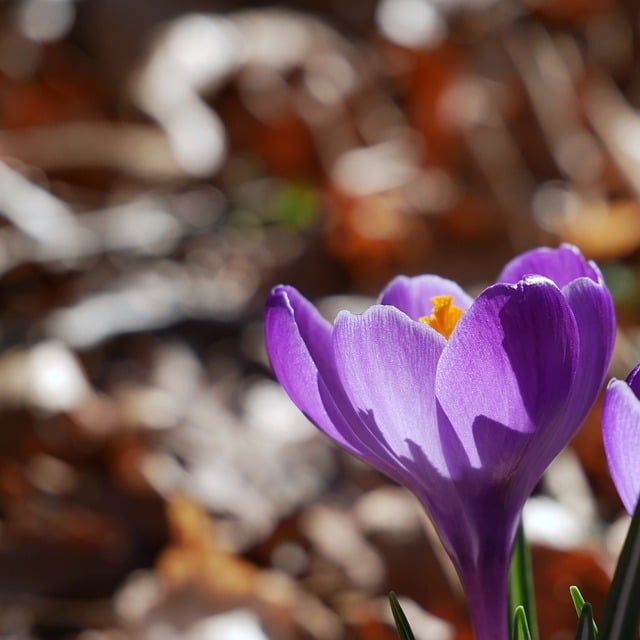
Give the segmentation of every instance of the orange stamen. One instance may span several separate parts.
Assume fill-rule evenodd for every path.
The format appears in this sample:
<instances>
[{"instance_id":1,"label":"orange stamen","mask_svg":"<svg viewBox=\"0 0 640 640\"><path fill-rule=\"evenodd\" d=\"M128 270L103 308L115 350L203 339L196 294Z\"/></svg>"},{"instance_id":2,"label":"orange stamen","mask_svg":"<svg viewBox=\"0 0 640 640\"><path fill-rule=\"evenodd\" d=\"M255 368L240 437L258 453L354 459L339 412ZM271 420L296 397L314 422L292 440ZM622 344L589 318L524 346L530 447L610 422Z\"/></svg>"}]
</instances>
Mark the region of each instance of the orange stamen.
<instances>
[{"instance_id":1,"label":"orange stamen","mask_svg":"<svg viewBox=\"0 0 640 640\"><path fill-rule=\"evenodd\" d=\"M433 310L431 315L422 317L418 320L427 324L437 331L447 339L449 338L455 327L458 321L463 314L463 310L453 304L453 296L449 295L442 295L431 298L431 302L433 306Z\"/></svg>"}]
</instances>

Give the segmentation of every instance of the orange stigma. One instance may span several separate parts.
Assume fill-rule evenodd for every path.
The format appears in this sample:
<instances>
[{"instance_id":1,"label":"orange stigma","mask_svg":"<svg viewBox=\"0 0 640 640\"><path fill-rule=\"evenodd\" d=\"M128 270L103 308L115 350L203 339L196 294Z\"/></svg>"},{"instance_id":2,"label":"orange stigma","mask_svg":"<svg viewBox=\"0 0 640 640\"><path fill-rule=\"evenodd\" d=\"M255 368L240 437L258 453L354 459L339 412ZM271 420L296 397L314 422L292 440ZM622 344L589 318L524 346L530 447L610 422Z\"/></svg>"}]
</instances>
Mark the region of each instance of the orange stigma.
<instances>
[{"instance_id":1,"label":"orange stigma","mask_svg":"<svg viewBox=\"0 0 640 640\"><path fill-rule=\"evenodd\" d=\"M437 331L447 339L449 338L455 327L458 321L463 314L463 310L453 305L453 295L441 295L431 298L431 302L433 306L433 310L431 315L422 317L418 320L427 324Z\"/></svg>"}]
</instances>

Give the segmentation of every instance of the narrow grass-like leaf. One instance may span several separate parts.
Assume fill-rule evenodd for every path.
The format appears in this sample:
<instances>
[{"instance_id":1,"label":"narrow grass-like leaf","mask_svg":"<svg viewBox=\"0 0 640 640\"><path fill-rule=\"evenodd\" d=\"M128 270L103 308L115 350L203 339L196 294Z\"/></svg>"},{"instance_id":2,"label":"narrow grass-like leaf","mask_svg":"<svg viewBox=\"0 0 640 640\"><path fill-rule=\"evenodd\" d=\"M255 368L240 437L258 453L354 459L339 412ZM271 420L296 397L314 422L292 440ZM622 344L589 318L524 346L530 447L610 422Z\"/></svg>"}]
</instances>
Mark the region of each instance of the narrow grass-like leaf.
<instances>
[{"instance_id":1,"label":"narrow grass-like leaf","mask_svg":"<svg viewBox=\"0 0 640 640\"><path fill-rule=\"evenodd\" d=\"M570 594L579 619L583 609L586 603L578 587L574 585L569 587ZM594 639L598 637L598 629L592 614L591 613L591 617L593 622L593 635Z\"/></svg>"},{"instance_id":2,"label":"narrow grass-like leaf","mask_svg":"<svg viewBox=\"0 0 640 640\"><path fill-rule=\"evenodd\" d=\"M523 607L527 619L531 640L538 640L538 634L534 595L533 581L530 552L524 532L522 522L520 522L510 571L509 596L509 610L511 614L509 619L511 635L515 632L515 624L516 620L515 613L518 607Z\"/></svg>"},{"instance_id":3,"label":"narrow grass-like leaf","mask_svg":"<svg viewBox=\"0 0 640 640\"><path fill-rule=\"evenodd\" d=\"M605 603L600 625L599 640L636 640L640 618L640 501L639 501L632 518L629 530L623 546Z\"/></svg>"},{"instance_id":4,"label":"narrow grass-like leaf","mask_svg":"<svg viewBox=\"0 0 640 640\"><path fill-rule=\"evenodd\" d=\"M512 626L513 629L512 634L512 640L532 640L529 626L527 621L527 617L523 605L518 605L514 612Z\"/></svg>"},{"instance_id":5,"label":"narrow grass-like leaf","mask_svg":"<svg viewBox=\"0 0 640 640\"><path fill-rule=\"evenodd\" d=\"M574 585L569 587L570 594L578 617L580 617L581 612L584 605L585 601L578 587Z\"/></svg>"},{"instance_id":6,"label":"narrow grass-like leaf","mask_svg":"<svg viewBox=\"0 0 640 640\"><path fill-rule=\"evenodd\" d=\"M393 616L400 640L415 640L413 633L406 617L401 607L395 592L391 591L388 595Z\"/></svg>"},{"instance_id":7,"label":"narrow grass-like leaf","mask_svg":"<svg viewBox=\"0 0 640 640\"><path fill-rule=\"evenodd\" d=\"M591 604L583 601L576 631L575 640L595 640L594 629L594 623Z\"/></svg>"}]
</instances>

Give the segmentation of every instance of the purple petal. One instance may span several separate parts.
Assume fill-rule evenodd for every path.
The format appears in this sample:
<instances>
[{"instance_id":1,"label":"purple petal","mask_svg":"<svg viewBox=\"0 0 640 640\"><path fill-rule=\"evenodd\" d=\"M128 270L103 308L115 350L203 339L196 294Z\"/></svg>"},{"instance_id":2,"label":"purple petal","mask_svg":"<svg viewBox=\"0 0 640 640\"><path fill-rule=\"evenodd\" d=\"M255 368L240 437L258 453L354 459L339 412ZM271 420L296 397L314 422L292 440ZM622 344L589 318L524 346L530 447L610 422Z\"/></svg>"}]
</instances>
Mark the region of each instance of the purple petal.
<instances>
[{"instance_id":1,"label":"purple petal","mask_svg":"<svg viewBox=\"0 0 640 640\"><path fill-rule=\"evenodd\" d=\"M601 388L608 369L613 350L616 332L616 324L614 306L611 296L600 275L597 271L598 281L585 278L578 278L564 287L563 292L572 310L577 323L580 345L579 358L574 387L567 408L567 422L581 424L593 404Z\"/></svg>"},{"instance_id":2,"label":"purple petal","mask_svg":"<svg viewBox=\"0 0 640 640\"><path fill-rule=\"evenodd\" d=\"M575 319L560 289L548 279L536 277L512 285L496 284L484 291L460 321L440 359L436 379L436 395L457 433L474 469L484 469L487 481L498 483L517 482L521 494L513 497L515 502L524 499L551 460L565 444L578 425L563 424L564 405L574 379L578 349L578 335ZM462 460L457 456L448 460L453 474L467 472Z\"/></svg>"},{"instance_id":3,"label":"purple petal","mask_svg":"<svg viewBox=\"0 0 640 640\"><path fill-rule=\"evenodd\" d=\"M445 343L444 338L424 324L411 321L402 313L390 306L376 306L359 316L343 311L336 320L333 337L336 369L346 394L370 433L399 459L413 460L412 447L417 446L431 465L438 468L439 473L445 472L438 433L434 386L437 363ZM429 478L418 478L428 484ZM425 477L430 472L424 469ZM416 489L415 480L411 488Z\"/></svg>"},{"instance_id":4,"label":"purple petal","mask_svg":"<svg viewBox=\"0 0 640 640\"><path fill-rule=\"evenodd\" d=\"M379 298L379 303L383 305L390 305L399 309L414 320L430 315L432 311L431 298L442 295L452 295L454 305L465 311L471 306L473 300L457 283L435 275L423 275L414 277L400 276L393 279L382 292Z\"/></svg>"},{"instance_id":5,"label":"purple petal","mask_svg":"<svg viewBox=\"0 0 640 640\"><path fill-rule=\"evenodd\" d=\"M539 274L551 279L562 289L573 312L577 323L580 342L579 357L574 387L568 402L565 423L569 425L581 424L593 404L607 372L614 345L616 326L613 302L598 267L592 262L587 262L577 248L564 243L557 249L541 248L523 254L513 259L505 268L498 280L504 282L515 282L528 274Z\"/></svg>"},{"instance_id":6,"label":"purple petal","mask_svg":"<svg viewBox=\"0 0 640 640\"><path fill-rule=\"evenodd\" d=\"M327 410L329 394L326 390L326 379L331 379L333 369L331 339L332 327L319 313L315 307L294 288L285 286L274 287L267 300L264 323L266 348L276 377L297 407L330 438L352 453L362 456L362 448L357 440L349 437L349 429L332 410L330 416Z\"/></svg>"},{"instance_id":7,"label":"purple petal","mask_svg":"<svg viewBox=\"0 0 640 640\"><path fill-rule=\"evenodd\" d=\"M332 327L319 313L314 306L292 287L280 286L273 289L267 300L265 315L265 343L274 372L278 380L297 407L326 435L349 452L368 462L401 484L417 489L416 482L391 450L367 429L347 398L340 384L333 360Z\"/></svg>"},{"instance_id":8,"label":"purple petal","mask_svg":"<svg viewBox=\"0 0 640 640\"><path fill-rule=\"evenodd\" d=\"M640 449L640 402L633 389L626 383L620 380L613 379L609 384L604 399L602 414L602 427L604 447L610 472L619 495L627 511L632 514L636 506L640 493L640 467L638 460Z\"/></svg>"},{"instance_id":9,"label":"purple petal","mask_svg":"<svg viewBox=\"0 0 640 640\"><path fill-rule=\"evenodd\" d=\"M586 261L578 249L572 245L563 244L556 249L548 248L539 248L518 255L506 265L498 278L496 282L515 283L529 275L542 275L552 280L561 288L573 280L582 277L587 277L594 281L598 281L599 272L594 263Z\"/></svg>"},{"instance_id":10,"label":"purple petal","mask_svg":"<svg viewBox=\"0 0 640 640\"><path fill-rule=\"evenodd\" d=\"M627 384L631 387L636 396L640 398L640 364L633 369L629 375L626 380Z\"/></svg>"}]
</instances>

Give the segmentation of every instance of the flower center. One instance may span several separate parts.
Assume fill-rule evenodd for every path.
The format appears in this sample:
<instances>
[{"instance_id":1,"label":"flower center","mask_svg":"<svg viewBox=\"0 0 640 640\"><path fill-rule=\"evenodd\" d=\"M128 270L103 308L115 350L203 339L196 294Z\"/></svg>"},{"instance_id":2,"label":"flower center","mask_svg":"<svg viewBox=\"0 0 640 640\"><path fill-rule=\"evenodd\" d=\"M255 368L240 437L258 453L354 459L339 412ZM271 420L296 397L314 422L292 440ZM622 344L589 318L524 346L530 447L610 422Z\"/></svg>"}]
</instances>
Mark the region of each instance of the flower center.
<instances>
[{"instance_id":1,"label":"flower center","mask_svg":"<svg viewBox=\"0 0 640 640\"><path fill-rule=\"evenodd\" d=\"M433 306L433 310L430 316L419 317L419 321L427 324L437 331L447 339L449 338L455 327L458 321L463 314L463 310L453 304L453 296L449 295L442 295L431 298L431 302Z\"/></svg>"}]
</instances>

